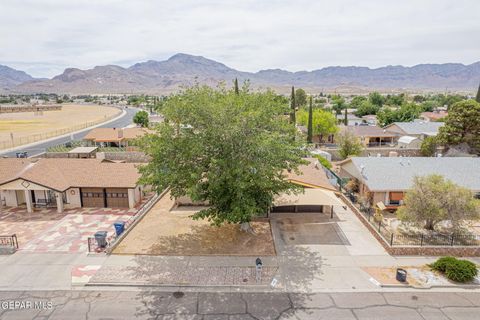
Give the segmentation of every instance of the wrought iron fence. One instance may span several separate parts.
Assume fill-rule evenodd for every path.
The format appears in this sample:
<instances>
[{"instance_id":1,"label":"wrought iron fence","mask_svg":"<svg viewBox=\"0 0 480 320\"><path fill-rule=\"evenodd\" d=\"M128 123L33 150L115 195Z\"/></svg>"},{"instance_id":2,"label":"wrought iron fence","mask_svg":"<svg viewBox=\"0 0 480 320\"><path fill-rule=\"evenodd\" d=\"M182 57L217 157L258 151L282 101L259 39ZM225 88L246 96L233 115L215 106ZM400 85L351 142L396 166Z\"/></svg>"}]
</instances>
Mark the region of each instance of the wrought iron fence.
<instances>
[{"instance_id":1,"label":"wrought iron fence","mask_svg":"<svg viewBox=\"0 0 480 320\"><path fill-rule=\"evenodd\" d=\"M6 236L0 236L0 246L4 246L11 247L15 249L18 249L18 240L16 234L12 234L14 235Z\"/></svg>"},{"instance_id":2,"label":"wrought iron fence","mask_svg":"<svg viewBox=\"0 0 480 320\"><path fill-rule=\"evenodd\" d=\"M388 226L381 220L377 221L374 218L373 209L359 204L360 209L358 210L384 239L392 246L480 246L480 237L473 234L461 234L463 233L444 234L436 232L408 234L392 232ZM346 196L351 200L356 200L354 196L347 193ZM353 204L356 201L352 201Z\"/></svg>"}]
</instances>

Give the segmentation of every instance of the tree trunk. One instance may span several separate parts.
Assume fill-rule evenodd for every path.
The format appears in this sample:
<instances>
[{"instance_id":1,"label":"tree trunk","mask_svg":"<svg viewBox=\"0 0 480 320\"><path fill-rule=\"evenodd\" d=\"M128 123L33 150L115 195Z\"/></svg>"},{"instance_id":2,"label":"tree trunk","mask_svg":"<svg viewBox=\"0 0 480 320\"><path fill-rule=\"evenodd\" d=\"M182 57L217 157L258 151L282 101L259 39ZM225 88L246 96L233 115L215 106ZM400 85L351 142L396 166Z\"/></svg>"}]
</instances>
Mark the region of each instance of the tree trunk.
<instances>
[{"instance_id":1,"label":"tree trunk","mask_svg":"<svg viewBox=\"0 0 480 320\"><path fill-rule=\"evenodd\" d=\"M434 221L430 220L427 220L425 224L424 228L431 231L434 231Z\"/></svg>"},{"instance_id":2,"label":"tree trunk","mask_svg":"<svg viewBox=\"0 0 480 320\"><path fill-rule=\"evenodd\" d=\"M250 223L251 222L244 222L240 224L240 230L246 232L247 232L251 234L255 234L255 232Z\"/></svg>"}]
</instances>

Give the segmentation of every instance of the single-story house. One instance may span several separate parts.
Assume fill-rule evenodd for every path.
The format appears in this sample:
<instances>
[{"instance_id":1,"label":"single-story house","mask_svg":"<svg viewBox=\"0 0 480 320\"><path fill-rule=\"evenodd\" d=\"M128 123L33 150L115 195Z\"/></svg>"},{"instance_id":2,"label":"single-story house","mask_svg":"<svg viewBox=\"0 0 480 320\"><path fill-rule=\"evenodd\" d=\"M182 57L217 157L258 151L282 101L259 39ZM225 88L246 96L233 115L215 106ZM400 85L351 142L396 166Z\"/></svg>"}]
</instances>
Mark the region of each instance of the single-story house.
<instances>
[{"instance_id":1,"label":"single-story house","mask_svg":"<svg viewBox=\"0 0 480 320\"><path fill-rule=\"evenodd\" d=\"M441 175L445 178L459 185L469 189L476 194L480 194L480 158L466 157L352 157L339 163L340 169L339 175L343 178L353 178L357 180L359 184L359 195L365 197L370 197L371 204L382 202L390 209L396 209L403 201L404 194L412 185L414 177L435 174Z\"/></svg>"},{"instance_id":2,"label":"single-story house","mask_svg":"<svg viewBox=\"0 0 480 320\"><path fill-rule=\"evenodd\" d=\"M86 136L82 139L88 142L89 145L97 146L118 147L128 147L130 142L135 139L139 138L152 131L145 128L137 127L133 127L129 128L95 128L88 132Z\"/></svg>"},{"instance_id":3,"label":"single-story house","mask_svg":"<svg viewBox=\"0 0 480 320\"><path fill-rule=\"evenodd\" d=\"M351 133L360 140L365 147L375 147L387 145L394 145L399 136L398 133L390 132L377 126L371 126L366 125L362 126L340 126L340 132L345 132L347 131Z\"/></svg>"},{"instance_id":4,"label":"single-story house","mask_svg":"<svg viewBox=\"0 0 480 320\"><path fill-rule=\"evenodd\" d=\"M331 182L333 179L318 161L316 158L307 158L308 164L299 166L299 172L298 174L293 171L285 172L285 178L292 183L303 187L303 192L296 194L282 194L276 197L271 212L307 212L332 213L333 206L345 206L345 204L335 195L338 191Z\"/></svg>"},{"instance_id":5,"label":"single-story house","mask_svg":"<svg viewBox=\"0 0 480 320\"><path fill-rule=\"evenodd\" d=\"M1 158L0 163L0 197L2 206L14 207L26 206L28 212L32 212L35 207L56 207L58 212L63 212L64 208L93 207L109 207L134 208L142 199L142 187L137 183L140 175L135 164L129 163L119 163L105 162L98 159L79 159L57 158L28 159L24 158Z\"/></svg>"},{"instance_id":6,"label":"single-story house","mask_svg":"<svg viewBox=\"0 0 480 320\"><path fill-rule=\"evenodd\" d=\"M412 136L423 139L426 136L437 136L439 129L445 124L441 122L434 122L428 121L416 120L412 122L396 122L391 124L384 127L385 130L389 132L398 134L400 136Z\"/></svg>"}]
</instances>

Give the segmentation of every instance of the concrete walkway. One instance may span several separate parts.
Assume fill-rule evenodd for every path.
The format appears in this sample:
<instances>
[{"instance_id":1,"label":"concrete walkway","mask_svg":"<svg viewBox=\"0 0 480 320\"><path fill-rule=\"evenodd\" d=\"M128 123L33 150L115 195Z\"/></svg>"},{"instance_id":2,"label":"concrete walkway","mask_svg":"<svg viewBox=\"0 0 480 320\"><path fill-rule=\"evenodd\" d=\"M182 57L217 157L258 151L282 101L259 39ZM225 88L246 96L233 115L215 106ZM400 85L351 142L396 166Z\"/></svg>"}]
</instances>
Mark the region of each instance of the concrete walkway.
<instances>
[{"instance_id":1,"label":"concrete walkway","mask_svg":"<svg viewBox=\"0 0 480 320\"><path fill-rule=\"evenodd\" d=\"M480 312L480 293L432 293L428 292L414 293L346 293L312 294L257 293L164 292L146 290L141 292L123 291L41 291L0 293L1 306L0 315L1 320L20 319L47 319L51 320L78 319L107 319L206 320L298 319L327 320L333 319L358 320L386 319L391 320L466 320L477 319ZM24 308L15 308L14 302L23 303Z\"/></svg>"}]
</instances>

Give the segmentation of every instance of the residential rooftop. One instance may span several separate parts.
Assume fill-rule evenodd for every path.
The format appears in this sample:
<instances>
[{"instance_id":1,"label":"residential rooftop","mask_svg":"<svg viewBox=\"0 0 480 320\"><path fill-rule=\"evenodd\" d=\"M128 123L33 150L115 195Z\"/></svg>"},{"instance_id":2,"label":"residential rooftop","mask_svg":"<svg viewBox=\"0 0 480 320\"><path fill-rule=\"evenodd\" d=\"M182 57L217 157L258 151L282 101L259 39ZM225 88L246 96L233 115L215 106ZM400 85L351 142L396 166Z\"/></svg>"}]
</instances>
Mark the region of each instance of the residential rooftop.
<instances>
[{"instance_id":1,"label":"residential rooftop","mask_svg":"<svg viewBox=\"0 0 480 320\"><path fill-rule=\"evenodd\" d=\"M438 174L455 183L476 192L480 191L480 158L476 157L353 157L342 162L342 166L351 161L358 171L363 177L364 182L371 191L408 190L412 185L414 176L422 176L434 174Z\"/></svg>"},{"instance_id":2,"label":"residential rooftop","mask_svg":"<svg viewBox=\"0 0 480 320\"><path fill-rule=\"evenodd\" d=\"M91 140L97 142L117 142L125 140L129 140L141 137L150 132L148 129L139 127L134 127L130 128L95 128L88 132L83 139L86 140Z\"/></svg>"},{"instance_id":3,"label":"residential rooftop","mask_svg":"<svg viewBox=\"0 0 480 320\"><path fill-rule=\"evenodd\" d=\"M126 188L134 188L137 184L140 175L137 168L137 164L129 163L119 163L105 162L99 159L82 159L52 158L34 159L0 158L0 185L19 179L21 179L62 192L73 187L79 187Z\"/></svg>"},{"instance_id":4,"label":"residential rooftop","mask_svg":"<svg viewBox=\"0 0 480 320\"><path fill-rule=\"evenodd\" d=\"M385 127L384 129L388 130L391 126L396 125L403 131L408 135L419 135L425 133L438 133L440 127L441 127L445 124L441 122L435 122L419 120L416 120L412 122L395 122Z\"/></svg>"},{"instance_id":5,"label":"residential rooftop","mask_svg":"<svg viewBox=\"0 0 480 320\"><path fill-rule=\"evenodd\" d=\"M364 125L366 126L361 125L363 126L341 126L340 129L343 132L348 131L354 134L355 136L360 137L396 137L399 135L396 133L390 132L377 126L372 126Z\"/></svg>"},{"instance_id":6,"label":"residential rooftop","mask_svg":"<svg viewBox=\"0 0 480 320\"><path fill-rule=\"evenodd\" d=\"M336 191L336 190L329 181L329 180L323 167L321 166L316 158L305 158L309 163L306 165L300 165L299 168L300 174L296 174L294 171L289 172L285 172L286 178L292 182L304 185L308 185L313 187L327 189Z\"/></svg>"}]
</instances>

